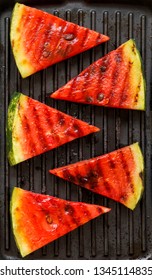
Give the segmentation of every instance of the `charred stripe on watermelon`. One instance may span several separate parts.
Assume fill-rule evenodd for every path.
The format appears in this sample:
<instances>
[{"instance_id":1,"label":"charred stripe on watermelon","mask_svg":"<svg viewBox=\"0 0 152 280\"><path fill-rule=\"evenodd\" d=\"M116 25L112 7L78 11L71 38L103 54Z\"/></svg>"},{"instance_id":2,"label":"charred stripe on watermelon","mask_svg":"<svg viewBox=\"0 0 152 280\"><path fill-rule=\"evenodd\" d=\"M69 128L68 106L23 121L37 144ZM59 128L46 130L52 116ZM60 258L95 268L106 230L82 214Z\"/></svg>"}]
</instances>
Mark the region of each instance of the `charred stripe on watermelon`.
<instances>
[{"instance_id":1,"label":"charred stripe on watermelon","mask_svg":"<svg viewBox=\"0 0 152 280\"><path fill-rule=\"evenodd\" d=\"M85 136L91 133L99 131L98 128L93 126L48 106L23 94L19 93L15 93L11 101L8 109L7 124L6 132L7 140L7 152L9 161L11 165L14 165L25 160L48 151L73 140L80 137Z\"/></svg>"},{"instance_id":2,"label":"charred stripe on watermelon","mask_svg":"<svg viewBox=\"0 0 152 280\"><path fill-rule=\"evenodd\" d=\"M142 195L144 189L143 182L141 174L143 174L144 170L144 162L142 153L138 143L135 143L131 145L117 150L110 153L87 160L82 161L69 165L51 170L49 172L53 174L87 189L112 199L123 204L127 207L133 210L136 206Z\"/></svg>"},{"instance_id":3,"label":"charred stripe on watermelon","mask_svg":"<svg viewBox=\"0 0 152 280\"><path fill-rule=\"evenodd\" d=\"M99 216L100 215L110 211L110 209L99 205L88 204L81 202L76 202L68 201L51 196L47 195L39 194L28 191L15 187L12 194L11 198L10 207L12 226L13 231L17 246L23 258L24 257L38 249L42 247L82 225Z\"/></svg>"},{"instance_id":4,"label":"charred stripe on watermelon","mask_svg":"<svg viewBox=\"0 0 152 280\"><path fill-rule=\"evenodd\" d=\"M132 109L145 110L145 92L146 88L141 57L137 48L134 40L130 39L115 50L112 51L92 64L84 70L77 76L72 79L66 84L51 95L49 96L56 99L61 99L76 102L101 106L115 107L117 108Z\"/></svg>"},{"instance_id":5,"label":"charred stripe on watermelon","mask_svg":"<svg viewBox=\"0 0 152 280\"><path fill-rule=\"evenodd\" d=\"M95 31L64 20L58 17L40 10L30 7L24 5L16 2L12 15L10 36L12 49L16 62L18 68L23 78L24 78L38 71L47 67L77 54L104 42L110 39L109 37L99 33Z\"/></svg>"}]
</instances>

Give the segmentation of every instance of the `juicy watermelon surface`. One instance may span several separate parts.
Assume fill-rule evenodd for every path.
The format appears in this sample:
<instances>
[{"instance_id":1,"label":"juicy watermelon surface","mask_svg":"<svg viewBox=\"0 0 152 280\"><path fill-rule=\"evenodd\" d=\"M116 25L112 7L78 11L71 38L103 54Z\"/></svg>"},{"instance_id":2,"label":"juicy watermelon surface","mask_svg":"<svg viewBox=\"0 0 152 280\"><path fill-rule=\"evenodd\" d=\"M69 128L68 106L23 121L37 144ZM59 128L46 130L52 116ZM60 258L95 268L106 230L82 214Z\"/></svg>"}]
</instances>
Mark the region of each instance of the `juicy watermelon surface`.
<instances>
[{"instance_id":1,"label":"juicy watermelon surface","mask_svg":"<svg viewBox=\"0 0 152 280\"><path fill-rule=\"evenodd\" d=\"M55 148L61 145L71 141L75 139L89 134L100 130L97 127L93 126L59 111L40 102L20 93L15 93L9 105L7 120L7 127L6 131L7 137L7 148L8 158L11 165L13 165L45 152Z\"/></svg>"},{"instance_id":2,"label":"juicy watermelon surface","mask_svg":"<svg viewBox=\"0 0 152 280\"><path fill-rule=\"evenodd\" d=\"M142 64L141 58L139 52L137 48L134 40L130 39L115 50L109 53L92 64L84 70L77 76L72 79L66 84L49 96L52 98L66 100L73 102L76 102L101 106L114 107L119 108L145 110L145 83L143 75Z\"/></svg>"},{"instance_id":3,"label":"juicy watermelon surface","mask_svg":"<svg viewBox=\"0 0 152 280\"><path fill-rule=\"evenodd\" d=\"M143 175L144 167L143 157L138 143L136 143L131 145L117 150L110 153L87 160L82 161L78 162L65 166L56 168L49 172L59 177L69 181L75 184L85 188L91 191L107 197L121 203L127 207L133 210L136 206L142 195L144 188L142 179Z\"/></svg>"},{"instance_id":4,"label":"juicy watermelon surface","mask_svg":"<svg viewBox=\"0 0 152 280\"><path fill-rule=\"evenodd\" d=\"M15 59L19 70L23 78L24 78L34 73L58 62L66 59L77 54L87 50L110 39L109 37L89 29L67 21L53 15L37 9L23 5L23 4L16 3L12 14L11 27L10 38L11 36L11 44Z\"/></svg>"},{"instance_id":5,"label":"juicy watermelon surface","mask_svg":"<svg viewBox=\"0 0 152 280\"><path fill-rule=\"evenodd\" d=\"M92 205L80 202L74 202L68 201L51 196L39 194L28 191L23 190L15 187L12 194L10 207L12 223L13 232L15 237L16 242L21 254L24 257L34 251L62 236L100 215L110 211L110 209L102 206L96 205Z\"/></svg>"}]
</instances>

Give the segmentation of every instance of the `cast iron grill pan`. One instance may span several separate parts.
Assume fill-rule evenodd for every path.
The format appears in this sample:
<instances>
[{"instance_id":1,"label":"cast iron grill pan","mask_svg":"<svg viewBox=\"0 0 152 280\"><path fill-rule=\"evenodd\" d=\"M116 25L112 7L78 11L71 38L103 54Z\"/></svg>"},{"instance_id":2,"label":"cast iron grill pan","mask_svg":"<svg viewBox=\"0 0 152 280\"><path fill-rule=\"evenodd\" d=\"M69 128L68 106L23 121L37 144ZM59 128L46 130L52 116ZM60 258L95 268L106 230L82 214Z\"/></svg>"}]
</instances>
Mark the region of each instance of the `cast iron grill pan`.
<instances>
[{"instance_id":1,"label":"cast iron grill pan","mask_svg":"<svg viewBox=\"0 0 152 280\"><path fill-rule=\"evenodd\" d=\"M79 228L45 247L26 257L26 259L146 259L152 259L152 219L151 170L151 112L150 103L151 81L152 17L152 11L150 2L146 1L136 4L132 1L126 5L124 1L107 2L93 1L58 1L58 5L53 1L46 2L41 0L37 5L29 1L19 1L26 4L46 11L67 20L108 35L112 39L108 42L65 61L57 64L26 79L22 79L18 71L11 51L9 34L10 30L10 17L15 1L2 1L1 6L0 35L0 42L1 56L0 60L1 80L0 88L1 96L0 102L1 110L1 128L0 133L1 155L0 218L0 247L1 259L20 259L21 257L16 246L12 232L9 209L10 196L14 186L40 193L48 194L71 200L98 204L110 207L112 211ZM85 105L49 99L49 94L59 88L93 62L130 38L134 38L139 49L144 63L144 68L147 85L146 100L146 112L107 108ZM8 104L14 91L18 91L89 123L95 125L101 129L99 133L75 140L54 150L13 167L9 166L6 154L6 146L5 129ZM103 154L133 143L138 141L144 154L145 164L145 191L142 199L134 211L129 210L122 205L64 181L48 173L49 169Z\"/></svg>"}]
</instances>

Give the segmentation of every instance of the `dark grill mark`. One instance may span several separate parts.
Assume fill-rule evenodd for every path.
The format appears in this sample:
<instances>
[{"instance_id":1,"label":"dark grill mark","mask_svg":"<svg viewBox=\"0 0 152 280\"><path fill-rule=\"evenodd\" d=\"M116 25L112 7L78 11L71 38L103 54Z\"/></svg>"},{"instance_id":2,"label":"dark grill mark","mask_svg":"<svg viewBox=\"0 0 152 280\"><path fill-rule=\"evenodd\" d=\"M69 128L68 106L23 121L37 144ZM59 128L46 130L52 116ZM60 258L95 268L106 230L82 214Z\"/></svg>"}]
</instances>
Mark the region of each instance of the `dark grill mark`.
<instances>
[{"instance_id":1,"label":"dark grill mark","mask_svg":"<svg viewBox=\"0 0 152 280\"><path fill-rule=\"evenodd\" d=\"M106 72L107 68L105 65L102 65L100 68L101 72Z\"/></svg>"},{"instance_id":2,"label":"dark grill mark","mask_svg":"<svg viewBox=\"0 0 152 280\"><path fill-rule=\"evenodd\" d=\"M69 215L73 216L75 211L74 212L74 208L72 206L72 204L71 206L68 202L65 206L65 213L66 211Z\"/></svg>"},{"instance_id":3,"label":"dark grill mark","mask_svg":"<svg viewBox=\"0 0 152 280\"><path fill-rule=\"evenodd\" d=\"M141 79L140 77L140 81L137 87L137 91L135 96L134 99L134 103L138 103L139 96L139 92L141 87Z\"/></svg>"},{"instance_id":4,"label":"dark grill mark","mask_svg":"<svg viewBox=\"0 0 152 280\"><path fill-rule=\"evenodd\" d=\"M137 92L134 98L134 103L137 103L138 102L139 94Z\"/></svg>"},{"instance_id":5,"label":"dark grill mark","mask_svg":"<svg viewBox=\"0 0 152 280\"><path fill-rule=\"evenodd\" d=\"M101 36L103 36L99 33L96 39L96 43L101 42Z\"/></svg>"},{"instance_id":6,"label":"dark grill mark","mask_svg":"<svg viewBox=\"0 0 152 280\"><path fill-rule=\"evenodd\" d=\"M29 146L29 142L30 144L30 151L31 155L34 155L35 153L36 147L34 142L33 139L30 128L28 121L28 119L26 115L20 115L20 111L18 111L18 113L21 119L22 123L22 128L24 132L25 136L26 135L25 139L28 139L25 141L28 141L27 145ZM21 107L20 105L20 108L22 111ZM24 139L23 140L24 142Z\"/></svg>"},{"instance_id":7,"label":"dark grill mark","mask_svg":"<svg viewBox=\"0 0 152 280\"><path fill-rule=\"evenodd\" d=\"M22 119L23 127L26 131L26 132L28 135L29 138L30 136L30 134L31 130L29 125L27 116L24 115Z\"/></svg>"},{"instance_id":8,"label":"dark grill mark","mask_svg":"<svg viewBox=\"0 0 152 280\"><path fill-rule=\"evenodd\" d=\"M116 167L115 163L111 158L109 154L109 163L110 169L115 169Z\"/></svg>"},{"instance_id":9,"label":"dark grill mark","mask_svg":"<svg viewBox=\"0 0 152 280\"><path fill-rule=\"evenodd\" d=\"M101 208L99 207L97 207L97 210L100 215L102 212L103 212Z\"/></svg>"},{"instance_id":10,"label":"dark grill mark","mask_svg":"<svg viewBox=\"0 0 152 280\"><path fill-rule=\"evenodd\" d=\"M47 130L50 130L51 131L55 124L53 121L53 115L52 113L52 117L51 119L50 112L49 108L46 107L43 113L44 115L45 121L46 119L47 126Z\"/></svg>"},{"instance_id":11,"label":"dark grill mark","mask_svg":"<svg viewBox=\"0 0 152 280\"><path fill-rule=\"evenodd\" d=\"M123 103L127 100L128 96L127 92L126 91L122 91L123 93L121 96L121 98L119 104L120 106L124 104Z\"/></svg>"},{"instance_id":12,"label":"dark grill mark","mask_svg":"<svg viewBox=\"0 0 152 280\"><path fill-rule=\"evenodd\" d=\"M95 189L97 186L99 177L99 173L96 167L96 171L93 167L94 166L87 164L86 169L86 175L84 176L81 175L81 173L77 172L77 181L78 185L84 186L88 184L89 184L90 189Z\"/></svg>"},{"instance_id":13,"label":"dark grill mark","mask_svg":"<svg viewBox=\"0 0 152 280\"><path fill-rule=\"evenodd\" d=\"M120 72L122 60L122 50L118 50L120 51L115 53L114 58L116 62L114 69L112 78L111 79L111 89L109 97L109 101L108 104L112 103L111 102L112 97L113 98L115 94L114 89L115 91L115 87L117 84L117 82L119 75L122 75L121 70Z\"/></svg>"},{"instance_id":14,"label":"dark grill mark","mask_svg":"<svg viewBox=\"0 0 152 280\"><path fill-rule=\"evenodd\" d=\"M101 64L100 69L102 72L106 72L102 70L105 69L106 69L107 72L107 70L109 65L110 55L111 54L107 54L104 58L103 56L102 62L102 66Z\"/></svg>"},{"instance_id":15,"label":"dark grill mark","mask_svg":"<svg viewBox=\"0 0 152 280\"><path fill-rule=\"evenodd\" d=\"M136 48L135 43L133 43L132 47L132 51L136 56Z\"/></svg>"},{"instance_id":16,"label":"dark grill mark","mask_svg":"<svg viewBox=\"0 0 152 280\"><path fill-rule=\"evenodd\" d=\"M143 182L143 176L144 178L142 170L139 174L139 176Z\"/></svg>"},{"instance_id":17,"label":"dark grill mark","mask_svg":"<svg viewBox=\"0 0 152 280\"><path fill-rule=\"evenodd\" d=\"M59 112L58 115L58 122L60 126L63 126L65 123L65 119L64 115Z\"/></svg>"},{"instance_id":18,"label":"dark grill mark","mask_svg":"<svg viewBox=\"0 0 152 280\"><path fill-rule=\"evenodd\" d=\"M83 185L87 184L89 181L89 180L88 176L84 176L84 177L80 175L82 174L78 174L77 176L77 180L78 184L82 186Z\"/></svg>"},{"instance_id":19,"label":"dark grill mark","mask_svg":"<svg viewBox=\"0 0 152 280\"><path fill-rule=\"evenodd\" d=\"M43 27L41 31L42 35L41 44L41 49L38 56L37 55L37 60L39 64L41 63L41 59L45 58L49 58L50 60L51 56L53 60L52 54L50 50L51 47L49 41L50 43L52 39L53 41L53 48L56 53L63 52L63 56L65 55L62 49L56 49L57 45L58 47L59 42L61 39L63 31L64 26L60 26L61 28L59 34L55 34L54 28L54 24L48 24L47 28L45 32L45 34L43 34ZM55 36L55 40L53 39ZM36 48L35 49L36 51Z\"/></svg>"},{"instance_id":20,"label":"dark grill mark","mask_svg":"<svg viewBox=\"0 0 152 280\"><path fill-rule=\"evenodd\" d=\"M68 203L66 204L64 209L67 214L70 215L70 216L72 220L71 224L72 222L72 224L76 224L76 226L79 226L80 225L80 221L79 216L78 218L75 212L75 211L74 207L70 204Z\"/></svg>"},{"instance_id":21,"label":"dark grill mark","mask_svg":"<svg viewBox=\"0 0 152 280\"><path fill-rule=\"evenodd\" d=\"M118 52L117 52L115 56L115 59L118 64L122 62L122 50Z\"/></svg>"},{"instance_id":22,"label":"dark grill mark","mask_svg":"<svg viewBox=\"0 0 152 280\"><path fill-rule=\"evenodd\" d=\"M81 45L82 48L85 48L86 43L88 39L88 36L89 30L88 27L85 31Z\"/></svg>"},{"instance_id":23,"label":"dark grill mark","mask_svg":"<svg viewBox=\"0 0 152 280\"><path fill-rule=\"evenodd\" d=\"M63 173L63 177L64 179L75 183L76 181L76 176L73 176L68 169L65 169L61 172Z\"/></svg>"},{"instance_id":24,"label":"dark grill mark","mask_svg":"<svg viewBox=\"0 0 152 280\"><path fill-rule=\"evenodd\" d=\"M74 43L73 44L69 43L70 44L66 43L69 41L73 41L71 40L66 40L67 42L65 42L63 47L61 48L56 49L56 53L58 53L58 54L63 56L63 58L66 57L68 57L70 52L71 52L71 51L73 47ZM64 37L64 30L66 30L67 26L66 24L63 28L62 26L62 31L61 29L59 40L56 45L57 46L60 40L61 37L62 39L62 35L61 35L62 33ZM73 34L75 37L76 39L77 35L77 28L78 27L74 26L73 31L71 34Z\"/></svg>"},{"instance_id":25,"label":"dark grill mark","mask_svg":"<svg viewBox=\"0 0 152 280\"><path fill-rule=\"evenodd\" d=\"M88 103L92 103L93 102L93 98L90 96L86 96L86 102Z\"/></svg>"},{"instance_id":26,"label":"dark grill mark","mask_svg":"<svg viewBox=\"0 0 152 280\"><path fill-rule=\"evenodd\" d=\"M122 91L121 97L119 102L119 106L123 105L123 103L125 103L128 97L128 91L127 93L129 82L128 81L129 77L129 73L125 73L127 74L126 75L124 82L124 85ZM129 72L129 68L128 67L128 72Z\"/></svg>"},{"instance_id":27,"label":"dark grill mark","mask_svg":"<svg viewBox=\"0 0 152 280\"><path fill-rule=\"evenodd\" d=\"M129 68L130 70L133 65L133 62L131 61L129 61Z\"/></svg>"},{"instance_id":28,"label":"dark grill mark","mask_svg":"<svg viewBox=\"0 0 152 280\"><path fill-rule=\"evenodd\" d=\"M30 107L31 113L33 109L32 120L33 121L35 122L35 125L38 130L38 139L41 143L42 148L43 147L42 149L46 150L45 149L45 148L47 145L47 144L44 138L43 133L43 129L41 124L41 120L39 116L38 112L35 107L30 106L32 107Z\"/></svg>"},{"instance_id":29,"label":"dark grill mark","mask_svg":"<svg viewBox=\"0 0 152 280\"><path fill-rule=\"evenodd\" d=\"M42 123L40 115L41 111L40 110L40 113L39 114L39 110L36 109L35 104L33 104L33 102L29 97L28 102L29 102L29 106L31 117L30 122L32 121L34 123L33 128L34 126L34 124L37 130L37 142L38 140L40 144L42 149L41 148L41 152L46 150L48 146L48 142L46 138L44 136L43 125L43 121ZM47 108L46 108L43 110L43 114L47 114L48 112ZM33 141L35 141L35 139L33 136ZM34 134L36 132L33 130ZM38 152L40 152L39 149ZM35 134L33 135L36 136Z\"/></svg>"},{"instance_id":30,"label":"dark grill mark","mask_svg":"<svg viewBox=\"0 0 152 280\"><path fill-rule=\"evenodd\" d=\"M14 48L14 40L11 41L12 48Z\"/></svg>"},{"instance_id":31,"label":"dark grill mark","mask_svg":"<svg viewBox=\"0 0 152 280\"><path fill-rule=\"evenodd\" d=\"M29 52L34 53L37 48L37 44L39 44L39 42L38 38L39 34L41 31L42 23L42 19L39 17L38 16L35 20L35 24L34 22L35 27L33 31L32 31L34 35L35 36L30 36L31 30L28 30L27 37L31 38L30 39L30 44L29 44L25 47L27 47L27 52ZM29 27L30 26L34 25L32 23L32 16L30 12L29 15L25 20L25 22L23 18L23 26L26 26L27 21L29 23Z\"/></svg>"},{"instance_id":32,"label":"dark grill mark","mask_svg":"<svg viewBox=\"0 0 152 280\"><path fill-rule=\"evenodd\" d=\"M93 170L90 169L90 172L88 174L89 181L91 185L92 189L93 188L97 185L99 176L97 172Z\"/></svg>"},{"instance_id":33,"label":"dark grill mark","mask_svg":"<svg viewBox=\"0 0 152 280\"><path fill-rule=\"evenodd\" d=\"M119 151L120 159L121 159L121 163L125 172L127 179L128 184L130 187L133 194L134 190L134 187L132 182L132 178L131 178L129 169L127 163L127 162L124 157L124 155L122 151ZM131 149L130 152L132 155Z\"/></svg>"},{"instance_id":34,"label":"dark grill mark","mask_svg":"<svg viewBox=\"0 0 152 280\"><path fill-rule=\"evenodd\" d=\"M82 205L81 203L81 206L83 210L83 215L87 217L88 219L88 220L92 218L92 216L90 212L83 203Z\"/></svg>"},{"instance_id":35,"label":"dark grill mark","mask_svg":"<svg viewBox=\"0 0 152 280\"><path fill-rule=\"evenodd\" d=\"M126 193L124 194L120 197L120 201L125 202L126 201L128 197Z\"/></svg>"},{"instance_id":36,"label":"dark grill mark","mask_svg":"<svg viewBox=\"0 0 152 280\"><path fill-rule=\"evenodd\" d=\"M109 194L111 190L111 187L109 183L110 182L108 182L104 180L104 185L106 189L106 190Z\"/></svg>"},{"instance_id":37,"label":"dark grill mark","mask_svg":"<svg viewBox=\"0 0 152 280\"><path fill-rule=\"evenodd\" d=\"M79 137L84 134L83 129L83 127L81 130L80 126L76 123L74 123L73 126L73 132L71 128L71 131L69 131L69 135L70 134L75 137L75 133L77 138L78 137ZM73 134L74 131L74 136Z\"/></svg>"}]
</instances>

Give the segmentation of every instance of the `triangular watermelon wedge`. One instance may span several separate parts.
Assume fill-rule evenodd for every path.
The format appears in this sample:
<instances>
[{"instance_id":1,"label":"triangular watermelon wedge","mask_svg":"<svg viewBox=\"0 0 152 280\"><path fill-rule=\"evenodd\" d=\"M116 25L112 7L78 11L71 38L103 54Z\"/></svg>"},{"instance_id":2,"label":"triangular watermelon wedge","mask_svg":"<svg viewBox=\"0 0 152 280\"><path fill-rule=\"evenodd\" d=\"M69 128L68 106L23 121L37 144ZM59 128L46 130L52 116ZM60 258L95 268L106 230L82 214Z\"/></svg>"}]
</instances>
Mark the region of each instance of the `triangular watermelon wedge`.
<instances>
[{"instance_id":1,"label":"triangular watermelon wedge","mask_svg":"<svg viewBox=\"0 0 152 280\"><path fill-rule=\"evenodd\" d=\"M12 224L13 231L17 245L22 256L22 258L34 251L62 236L66 234L100 215L110 211L110 209L102 206L97 205L93 205L80 202L74 202L68 201L58 198L52 196L35 193L18 188L15 187L12 194L10 208Z\"/></svg>"},{"instance_id":2,"label":"triangular watermelon wedge","mask_svg":"<svg viewBox=\"0 0 152 280\"><path fill-rule=\"evenodd\" d=\"M109 40L109 37L92 30L64 20L58 17L40 10L17 3L16 2L12 15L10 36L11 40L11 44L13 52L16 62L18 68L23 78L24 78L36 72L56 63L71 57L75 55L85 51L106 41Z\"/></svg>"},{"instance_id":3,"label":"triangular watermelon wedge","mask_svg":"<svg viewBox=\"0 0 152 280\"><path fill-rule=\"evenodd\" d=\"M8 108L7 125L6 131L7 141L7 149L8 157L10 165L14 165L25 160L43 153L71 141L75 139L89 134L100 130L98 128L64 113L57 110L44 104L25 95L17 92L13 96Z\"/></svg>"},{"instance_id":4,"label":"triangular watermelon wedge","mask_svg":"<svg viewBox=\"0 0 152 280\"><path fill-rule=\"evenodd\" d=\"M92 105L103 106L127 109L132 109L145 110L145 81L143 76L142 63L140 55L134 40L130 39L115 50L109 53L92 64L78 75L72 79L66 84L50 95L51 98L60 99L75 102L83 103Z\"/></svg>"},{"instance_id":5,"label":"triangular watermelon wedge","mask_svg":"<svg viewBox=\"0 0 152 280\"><path fill-rule=\"evenodd\" d=\"M142 177L143 177L144 165L143 157L138 142L133 144L104 155L96 157L91 159L78 162L73 164L50 170L50 174L51 173L62 178L82 187L86 188L91 191L107 197L123 204L127 207L133 210L137 204L142 195L144 189Z\"/></svg>"}]
</instances>

